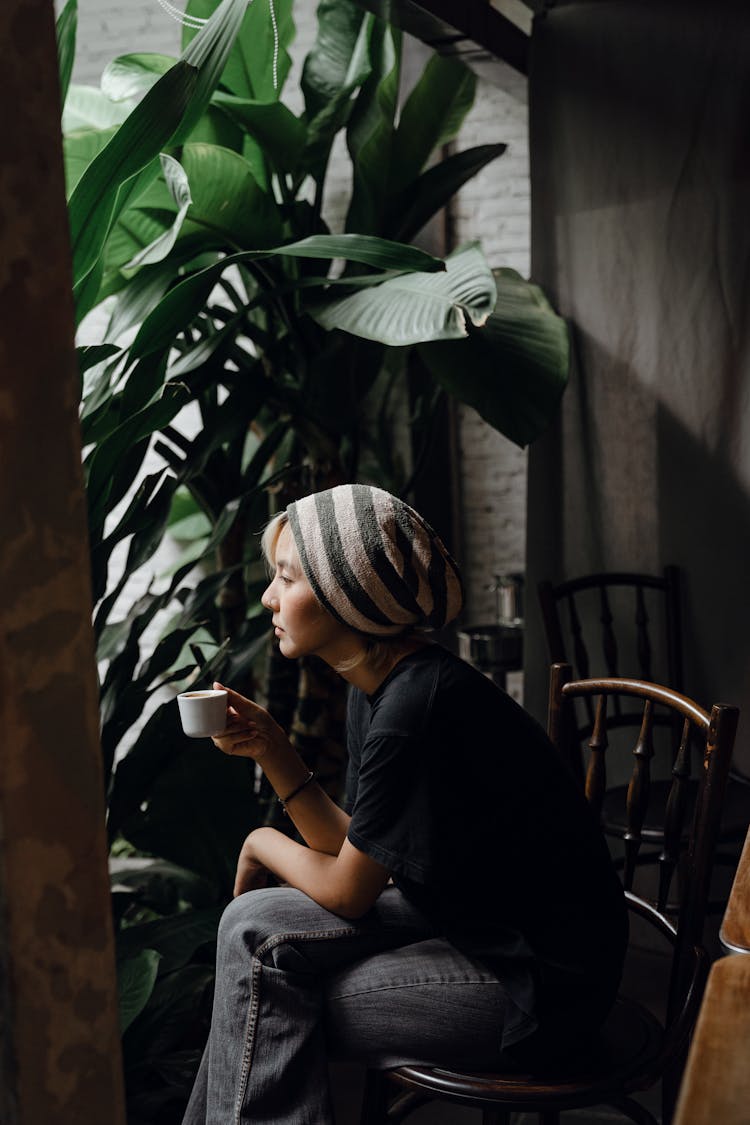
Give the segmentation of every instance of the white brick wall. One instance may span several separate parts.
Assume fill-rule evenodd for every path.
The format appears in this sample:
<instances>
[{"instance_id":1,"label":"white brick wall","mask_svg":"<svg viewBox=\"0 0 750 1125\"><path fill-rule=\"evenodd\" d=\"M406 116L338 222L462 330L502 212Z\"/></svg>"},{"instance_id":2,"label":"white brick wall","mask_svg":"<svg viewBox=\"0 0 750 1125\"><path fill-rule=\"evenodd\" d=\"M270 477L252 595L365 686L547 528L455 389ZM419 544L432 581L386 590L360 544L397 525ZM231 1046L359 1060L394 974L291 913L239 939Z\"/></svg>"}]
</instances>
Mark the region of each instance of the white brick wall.
<instances>
[{"instance_id":1,"label":"white brick wall","mask_svg":"<svg viewBox=\"0 0 750 1125\"><path fill-rule=\"evenodd\" d=\"M492 267L508 266L528 277L530 265L530 189L529 185L526 80L505 66L500 70L503 88L480 81L476 102L458 137L456 147L462 149L482 144L503 142L508 146L505 153L465 186L452 206L453 226L458 243L479 239ZM472 408L459 408L460 478L462 553L467 592L464 624L484 624L494 619L494 596L490 588L494 574L524 570L526 518L526 453L485 424Z\"/></svg>"},{"instance_id":2,"label":"white brick wall","mask_svg":"<svg viewBox=\"0 0 750 1125\"><path fill-rule=\"evenodd\" d=\"M526 81L508 68L502 68L503 89L480 81L477 100L456 143L457 149L501 141L508 145L507 152L465 187L451 209L457 243L479 239L492 266L510 266L528 277L530 238ZM526 454L490 428L469 408L460 408L459 422L461 521L468 596L464 624L474 624L493 619L494 597L488 588L495 573L524 569ZM147 50L177 55L181 29L154 0L79 0L79 37L74 82L97 84L105 63L118 54ZM300 62L315 37L315 0L296 0L297 39L293 51L296 66L288 82L289 95L284 97L295 110L301 109L301 97L292 98ZM347 196L348 170L342 158L332 166L327 219L333 226L341 222L340 200ZM63 0L55 0L58 11Z\"/></svg>"},{"instance_id":3,"label":"white brick wall","mask_svg":"<svg viewBox=\"0 0 750 1125\"><path fill-rule=\"evenodd\" d=\"M78 35L76 59L72 79L76 83L96 86L106 64L117 55L140 51L145 51L175 55L179 54L181 27L153 0L78 0ZM55 0L55 7L58 12L64 7L64 0Z\"/></svg>"}]
</instances>

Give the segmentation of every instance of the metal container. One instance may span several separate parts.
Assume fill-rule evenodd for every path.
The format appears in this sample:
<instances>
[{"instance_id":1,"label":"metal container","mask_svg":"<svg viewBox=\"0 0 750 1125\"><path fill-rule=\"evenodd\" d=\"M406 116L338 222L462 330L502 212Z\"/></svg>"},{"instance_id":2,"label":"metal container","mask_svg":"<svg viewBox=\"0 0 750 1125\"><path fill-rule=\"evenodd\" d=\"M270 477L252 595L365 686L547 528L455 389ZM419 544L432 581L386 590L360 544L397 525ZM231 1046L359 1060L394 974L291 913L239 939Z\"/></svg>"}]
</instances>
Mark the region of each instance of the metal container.
<instances>
[{"instance_id":1,"label":"metal container","mask_svg":"<svg viewBox=\"0 0 750 1125\"><path fill-rule=\"evenodd\" d=\"M523 666L523 627L498 624L489 624L472 627L458 632L459 655L485 673L490 674L498 673L504 677L506 672L520 670Z\"/></svg>"},{"instance_id":2,"label":"metal container","mask_svg":"<svg viewBox=\"0 0 750 1125\"><path fill-rule=\"evenodd\" d=\"M488 588L495 593L496 622L469 627L457 633L459 655L491 678L502 687L506 687L506 673L523 670L523 576L519 574L495 575L493 584Z\"/></svg>"}]
</instances>

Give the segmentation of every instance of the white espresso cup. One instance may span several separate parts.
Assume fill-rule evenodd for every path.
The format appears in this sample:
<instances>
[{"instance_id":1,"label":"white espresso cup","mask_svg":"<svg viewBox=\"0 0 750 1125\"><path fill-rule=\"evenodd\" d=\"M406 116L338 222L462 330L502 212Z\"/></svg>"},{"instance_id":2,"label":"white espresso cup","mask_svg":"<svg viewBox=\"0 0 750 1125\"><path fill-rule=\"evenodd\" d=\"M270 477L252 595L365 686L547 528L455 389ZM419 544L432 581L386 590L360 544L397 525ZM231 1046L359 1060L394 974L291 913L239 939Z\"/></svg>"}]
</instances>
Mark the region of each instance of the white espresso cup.
<instances>
[{"instance_id":1,"label":"white espresso cup","mask_svg":"<svg viewBox=\"0 0 750 1125\"><path fill-rule=\"evenodd\" d=\"M178 695L177 699L182 727L185 734L192 738L212 737L220 734L226 729L227 713L227 691L210 689L188 691Z\"/></svg>"}]
</instances>

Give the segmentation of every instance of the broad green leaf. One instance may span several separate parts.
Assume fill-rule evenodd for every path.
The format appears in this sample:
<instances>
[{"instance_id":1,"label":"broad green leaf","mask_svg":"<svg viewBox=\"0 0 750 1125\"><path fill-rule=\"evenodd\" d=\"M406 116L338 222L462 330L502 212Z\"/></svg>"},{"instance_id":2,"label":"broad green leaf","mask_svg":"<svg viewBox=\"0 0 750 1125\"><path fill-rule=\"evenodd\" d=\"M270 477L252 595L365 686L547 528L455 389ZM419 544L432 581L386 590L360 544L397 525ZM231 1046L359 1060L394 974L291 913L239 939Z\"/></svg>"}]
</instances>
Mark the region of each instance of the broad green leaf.
<instances>
[{"instance_id":1,"label":"broad green leaf","mask_svg":"<svg viewBox=\"0 0 750 1125\"><path fill-rule=\"evenodd\" d=\"M190 143L203 143L218 145L244 155L246 143L249 139L242 130L222 108L212 102L192 130L189 139ZM252 167L260 184L267 185L268 179L265 159L262 152L258 150L258 172L254 163Z\"/></svg>"},{"instance_id":2,"label":"broad green leaf","mask_svg":"<svg viewBox=\"0 0 750 1125\"><path fill-rule=\"evenodd\" d=\"M173 144L181 144L189 139L193 129L203 115L222 76L247 10L247 0L222 0L201 30L188 42L181 57L185 62L199 68L200 80L185 116L173 140Z\"/></svg>"},{"instance_id":3,"label":"broad green leaf","mask_svg":"<svg viewBox=\"0 0 750 1125\"><path fill-rule=\"evenodd\" d=\"M208 906L212 897L212 889L208 883L194 872L163 859L137 856L110 856L109 863L110 882L113 886L117 885L131 888L139 895L144 889L150 897L150 887L156 885L169 887L172 893L169 897L182 899L196 906Z\"/></svg>"},{"instance_id":4,"label":"broad green leaf","mask_svg":"<svg viewBox=\"0 0 750 1125\"><path fill-rule=\"evenodd\" d=\"M123 333L141 323L165 294L174 277L174 266L170 263L163 263L153 267L143 269L132 279L118 296L109 321L105 335L105 340L116 340Z\"/></svg>"},{"instance_id":5,"label":"broad green leaf","mask_svg":"<svg viewBox=\"0 0 750 1125\"><path fill-rule=\"evenodd\" d=\"M183 353L170 367L169 373L171 378L181 378L193 371L203 367L210 360L236 338L239 323L244 319L245 313L241 311L217 332L200 341L196 346Z\"/></svg>"},{"instance_id":6,"label":"broad green leaf","mask_svg":"<svg viewBox=\"0 0 750 1125\"><path fill-rule=\"evenodd\" d=\"M200 1052L189 1053L186 1061L179 1051L185 1040L185 1029L196 1019L196 1015L204 1006L214 978L213 966L193 964L158 978L148 1004L137 1021L129 1029L123 1039L123 1056L126 1075L146 1071L151 1075L159 1075L151 1090L143 1079L133 1082L137 1091L132 1102L139 1110L144 1103L149 1106L145 1117L140 1112L137 1120L130 1114L130 1119L142 1123L166 1118L158 1110L164 1106L174 1106L177 1089L184 1099L188 1097L195 1063Z\"/></svg>"},{"instance_id":7,"label":"broad green leaf","mask_svg":"<svg viewBox=\"0 0 750 1125\"><path fill-rule=\"evenodd\" d=\"M446 259L447 272L406 274L385 281L380 286L359 291L347 297L318 305L310 311L315 320L329 331L336 328L364 338L395 346L403 346L431 340L457 339L468 335L467 322L482 326L494 307L496 294L495 283L490 269L477 246L469 246Z\"/></svg>"},{"instance_id":8,"label":"broad green leaf","mask_svg":"<svg viewBox=\"0 0 750 1125\"><path fill-rule=\"evenodd\" d=\"M120 127L109 143L97 156L78 182L69 203L74 280L78 287L93 267L100 255L116 213L116 205L122 197L119 191L121 185L149 165L169 140L183 116L197 83L199 72L193 67L181 62L159 80Z\"/></svg>"},{"instance_id":9,"label":"broad green leaf","mask_svg":"<svg viewBox=\"0 0 750 1125\"><path fill-rule=\"evenodd\" d=\"M100 299L100 292L103 273L103 265L100 259L77 285L74 292L75 302L75 318L76 328L80 325L86 315L93 309Z\"/></svg>"},{"instance_id":10,"label":"broad green leaf","mask_svg":"<svg viewBox=\"0 0 750 1125\"><path fill-rule=\"evenodd\" d=\"M199 947L215 940L219 920L223 911L223 906L215 906L199 910L187 911L165 918L129 926L118 934L117 949L120 957L133 955L145 948L158 951L161 957L160 969L162 973L171 972L187 964Z\"/></svg>"},{"instance_id":11,"label":"broad green leaf","mask_svg":"<svg viewBox=\"0 0 750 1125\"><path fill-rule=\"evenodd\" d=\"M411 241L428 221L446 204L461 187L484 167L503 153L507 146L503 144L480 146L452 155L427 170L398 196L390 202L384 233L405 242Z\"/></svg>"},{"instance_id":12,"label":"broad green leaf","mask_svg":"<svg viewBox=\"0 0 750 1125\"><path fill-rule=\"evenodd\" d=\"M404 104L393 141L393 153L390 170L389 193L394 194L416 179L432 154L455 136L474 101L476 78L470 69L454 57L432 54L420 78Z\"/></svg>"},{"instance_id":13,"label":"broad green leaf","mask_svg":"<svg viewBox=\"0 0 750 1125\"><path fill-rule=\"evenodd\" d=\"M158 80L165 73L174 66L176 59L165 55L153 53L137 53L120 56L107 64L101 78L100 85L102 91L112 102L139 101Z\"/></svg>"},{"instance_id":14,"label":"broad green leaf","mask_svg":"<svg viewBox=\"0 0 750 1125\"><path fill-rule=\"evenodd\" d=\"M120 350L118 346L104 343L99 345L81 346L77 348L78 365L79 373L82 375L90 368L110 358L114 355L118 354Z\"/></svg>"},{"instance_id":15,"label":"broad green leaf","mask_svg":"<svg viewBox=\"0 0 750 1125\"><path fill-rule=\"evenodd\" d=\"M193 202L187 175L181 164L169 155L162 153L160 159L163 176L171 197L178 209L173 224L127 262L123 268L127 270L134 270L141 266L155 264L163 260L171 251L179 234L191 203Z\"/></svg>"},{"instance_id":16,"label":"broad green leaf","mask_svg":"<svg viewBox=\"0 0 750 1125\"><path fill-rule=\"evenodd\" d=\"M218 754L209 740L192 740L189 746L176 721L177 706L173 700L158 710L175 712L175 719L160 726L155 723L144 729L136 744L118 766L115 776L113 804L124 835L138 848L164 857L206 876L221 888L221 894L231 890L237 854L249 830L257 823L252 790L252 770L249 761ZM201 669L198 683L210 683L209 665ZM227 663L225 652L219 656L219 662ZM267 632L267 622L262 623L262 632Z\"/></svg>"},{"instance_id":17,"label":"broad green leaf","mask_svg":"<svg viewBox=\"0 0 750 1125\"><path fill-rule=\"evenodd\" d=\"M205 539L210 532L211 526L207 516L201 511L196 511L192 514L184 517L176 522L170 518L169 529L170 534L175 540L192 541L198 539Z\"/></svg>"},{"instance_id":18,"label":"broad green leaf","mask_svg":"<svg viewBox=\"0 0 750 1125\"><path fill-rule=\"evenodd\" d=\"M131 575L153 557L164 537L172 499L177 483L175 479L162 470L148 476L137 489L129 504L125 514L92 554L92 573L103 572L115 547L126 538L130 538L126 561L117 587L122 590ZM100 598L105 593L104 586L94 584L95 596Z\"/></svg>"},{"instance_id":19,"label":"broad green leaf","mask_svg":"<svg viewBox=\"0 0 750 1125\"><path fill-rule=\"evenodd\" d=\"M171 229L175 219L174 205L166 208L143 207L139 205L130 207L123 212L113 227L104 250L103 261L105 272L108 276L115 272L119 273L129 261Z\"/></svg>"},{"instance_id":20,"label":"broad green leaf","mask_svg":"<svg viewBox=\"0 0 750 1125\"><path fill-rule=\"evenodd\" d=\"M340 258L374 267L383 270L408 270L434 272L445 270L445 262L414 247L367 235L345 233L340 235L317 235L283 246L278 247L268 253L298 257L327 259Z\"/></svg>"},{"instance_id":21,"label":"broad green leaf","mask_svg":"<svg viewBox=\"0 0 750 1125\"><path fill-rule=\"evenodd\" d=\"M124 268L131 259L171 228L177 210L161 176L158 181L151 179L153 166L149 166L134 179L131 198L136 201L123 209L111 230L102 254L103 276L97 299L100 303L106 297L120 292L128 281ZM206 238L202 235L188 239L185 235L179 238L179 249L173 250L169 257L172 264L172 278L179 272L180 266L206 247ZM158 159L153 164L159 170L160 163ZM158 200L158 206L147 201Z\"/></svg>"},{"instance_id":22,"label":"broad green leaf","mask_svg":"<svg viewBox=\"0 0 750 1125\"><path fill-rule=\"evenodd\" d=\"M148 405L123 421L96 449L87 467L87 488L91 527L98 527L108 509L121 499L133 481L132 462L124 454L136 456L134 451L140 451L143 442L155 432L170 422L190 399L188 388L179 384L167 384Z\"/></svg>"},{"instance_id":23,"label":"broad green leaf","mask_svg":"<svg viewBox=\"0 0 750 1125\"><path fill-rule=\"evenodd\" d=\"M292 16L294 0L274 0L272 17L269 0L253 0L248 5L241 27L222 74L222 84L233 94L239 97L268 102L278 100L291 65L288 48L296 35ZM216 9L216 0L190 0L185 11L190 15L206 19ZM182 40L187 44L193 37L194 31L185 27ZM278 53L274 37L274 20L278 35ZM274 58L276 58L276 85L274 85Z\"/></svg>"},{"instance_id":24,"label":"broad green leaf","mask_svg":"<svg viewBox=\"0 0 750 1125\"><path fill-rule=\"evenodd\" d=\"M153 949L141 949L138 953L117 964L120 1022L120 1029L123 1033L143 1010L152 994L158 973L160 954Z\"/></svg>"},{"instance_id":25,"label":"broad green leaf","mask_svg":"<svg viewBox=\"0 0 750 1125\"><path fill-rule=\"evenodd\" d=\"M353 94L365 82L371 71L369 43L374 17L364 14L352 0L323 0L318 8L318 33L316 41L304 64L301 82L306 101L307 137L301 166L322 187L334 138L347 121L354 107Z\"/></svg>"},{"instance_id":26,"label":"broad green leaf","mask_svg":"<svg viewBox=\"0 0 750 1125\"><path fill-rule=\"evenodd\" d=\"M279 212L274 200L259 187L247 162L238 153L214 145L200 144L186 144L182 151L182 163L190 185L192 204L188 213L189 222L219 235L227 247L232 249L251 248L263 249L279 241L283 234Z\"/></svg>"},{"instance_id":27,"label":"broad green leaf","mask_svg":"<svg viewBox=\"0 0 750 1125\"><path fill-rule=\"evenodd\" d=\"M105 130L123 123L133 108L132 104L118 103L113 102L98 88L84 85L72 84L69 89L62 116L62 131L66 136L82 130Z\"/></svg>"},{"instance_id":28,"label":"broad green leaf","mask_svg":"<svg viewBox=\"0 0 750 1125\"><path fill-rule=\"evenodd\" d=\"M383 220L388 198L388 186L392 163L392 150L400 74L401 41L399 32L377 19L372 25L370 40L371 73L360 90L347 130L347 143L353 166L352 192L346 220L346 230L368 234L382 234Z\"/></svg>"},{"instance_id":29,"label":"broad green leaf","mask_svg":"<svg viewBox=\"0 0 750 1125\"><path fill-rule=\"evenodd\" d=\"M318 30L315 42L305 60L301 81L308 119L312 120L343 91L350 91L360 84L370 69L367 57L367 35L362 34L363 24L368 30L373 21L372 16L366 16L354 0L320 0L317 11Z\"/></svg>"},{"instance_id":30,"label":"broad green leaf","mask_svg":"<svg viewBox=\"0 0 750 1125\"><path fill-rule=\"evenodd\" d=\"M320 192L324 183L332 146L336 136L347 123L354 105L352 94L359 84L359 80L349 88L342 91L328 103L324 107L308 124L307 137L295 183L297 191L307 174L318 184Z\"/></svg>"},{"instance_id":31,"label":"broad green leaf","mask_svg":"<svg viewBox=\"0 0 750 1125\"><path fill-rule=\"evenodd\" d=\"M94 159L106 146L115 134L119 126L114 126L106 130L86 129L63 137L63 149L65 165L66 191L69 198L83 174Z\"/></svg>"},{"instance_id":32,"label":"broad green leaf","mask_svg":"<svg viewBox=\"0 0 750 1125\"><path fill-rule=\"evenodd\" d=\"M295 169L300 160L305 143L306 135L305 125L281 102L263 103L237 98L218 91L214 97L215 104L220 107L258 142L277 170L291 171Z\"/></svg>"},{"instance_id":33,"label":"broad green leaf","mask_svg":"<svg viewBox=\"0 0 750 1125\"><path fill-rule=\"evenodd\" d=\"M60 85L60 93L61 103L64 107L68 92L75 56L77 28L77 0L68 0L56 21L56 31Z\"/></svg>"},{"instance_id":34,"label":"broad green leaf","mask_svg":"<svg viewBox=\"0 0 750 1125\"><path fill-rule=\"evenodd\" d=\"M304 258L336 259L343 258L384 269L444 270L444 263L418 249L369 237L345 234L337 236L316 236L266 251L253 251L229 256L181 282L170 291L144 322L131 347L131 357L137 358L168 347L180 331L184 330L202 309L211 290L224 270L235 263L277 255Z\"/></svg>"},{"instance_id":35,"label":"broad green leaf","mask_svg":"<svg viewBox=\"0 0 750 1125\"><path fill-rule=\"evenodd\" d=\"M151 559L163 540L168 521L172 498L178 484L173 477L167 476L141 513L139 521L132 526L132 538L129 544L125 570L129 576Z\"/></svg>"},{"instance_id":36,"label":"broad green leaf","mask_svg":"<svg viewBox=\"0 0 750 1125\"><path fill-rule=\"evenodd\" d=\"M130 499L125 512L117 521L116 526L97 542L92 544L91 561L93 596L95 604L106 594L107 570L112 552L119 542L140 530L147 515L154 494L163 480L166 470L163 469L145 477L138 485ZM115 655L117 651L108 651L100 638L97 647L97 657L98 661L109 660ZM124 584L122 575L118 584L118 591Z\"/></svg>"},{"instance_id":37,"label":"broad green leaf","mask_svg":"<svg viewBox=\"0 0 750 1125\"><path fill-rule=\"evenodd\" d=\"M467 341L426 344L418 349L425 362L444 387L460 400L474 407L489 424L520 446L530 443L542 433L556 413L569 373L569 333L565 321L554 312L541 290L510 269L496 271L498 295L495 309L481 330L470 330Z\"/></svg>"}]
</instances>

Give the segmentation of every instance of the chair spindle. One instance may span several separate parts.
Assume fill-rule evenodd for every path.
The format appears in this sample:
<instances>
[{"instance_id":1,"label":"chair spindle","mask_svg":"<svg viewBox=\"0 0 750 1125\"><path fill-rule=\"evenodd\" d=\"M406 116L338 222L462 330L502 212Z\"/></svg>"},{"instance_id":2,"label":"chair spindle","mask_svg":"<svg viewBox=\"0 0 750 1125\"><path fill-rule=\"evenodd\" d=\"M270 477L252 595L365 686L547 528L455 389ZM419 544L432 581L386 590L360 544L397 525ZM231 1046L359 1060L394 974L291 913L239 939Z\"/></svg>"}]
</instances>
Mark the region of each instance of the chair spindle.
<instances>
[{"instance_id":1,"label":"chair spindle","mask_svg":"<svg viewBox=\"0 0 750 1125\"><path fill-rule=\"evenodd\" d=\"M652 729L652 701L647 699L643 712L643 718L638 739L633 751L635 763L627 793L627 830L624 836L625 857L624 884L627 890L632 890L638 854L642 843L642 830L649 801L650 779L650 767L654 752Z\"/></svg>"},{"instance_id":2,"label":"chair spindle","mask_svg":"<svg viewBox=\"0 0 750 1125\"><path fill-rule=\"evenodd\" d=\"M585 794L596 815L600 817L606 786L606 749L608 744L607 735L607 696L603 694L598 699L593 731L589 743L590 755L586 777Z\"/></svg>"},{"instance_id":3,"label":"chair spindle","mask_svg":"<svg viewBox=\"0 0 750 1125\"><path fill-rule=\"evenodd\" d=\"M665 909L673 875L679 861L688 799L688 787L691 771L691 723L686 719L683 724L679 746L672 769L672 780L667 800L665 815L663 847L659 857L659 888L657 905L660 910Z\"/></svg>"}]
</instances>

